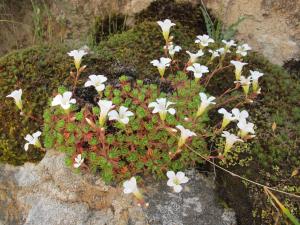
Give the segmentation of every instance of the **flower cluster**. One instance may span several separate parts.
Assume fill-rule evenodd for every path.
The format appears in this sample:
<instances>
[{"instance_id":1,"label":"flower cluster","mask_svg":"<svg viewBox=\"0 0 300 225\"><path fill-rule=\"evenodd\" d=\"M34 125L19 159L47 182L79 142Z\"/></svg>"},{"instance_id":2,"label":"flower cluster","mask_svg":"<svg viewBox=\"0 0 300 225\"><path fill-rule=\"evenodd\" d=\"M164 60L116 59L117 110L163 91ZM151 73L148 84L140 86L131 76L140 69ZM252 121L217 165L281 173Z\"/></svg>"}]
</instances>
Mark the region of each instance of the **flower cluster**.
<instances>
[{"instance_id":1,"label":"flower cluster","mask_svg":"<svg viewBox=\"0 0 300 225\"><path fill-rule=\"evenodd\" d=\"M228 132L229 131L223 131L222 136L226 138L225 145L223 155L226 156L233 146L234 143L239 141L242 142L244 141L242 139L248 140L246 139L253 138L255 133L254 128L254 124L246 121L249 115L247 111L245 110L240 111L238 108L233 108L229 113L226 109L222 108L218 110L218 113L223 114L223 118L221 128L222 130L226 128L230 123L231 121L235 121L237 122L237 126L239 129L238 135L239 133L240 138L237 136ZM254 134L249 136L249 133Z\"/></svg>"},{"instance_id":2,"label":"flower cluster","mask_svg":"<svg viewBox=\"0 0 300 225\"><path fill-rule=\"evenodd\" d=\"M249 94L249 90L252 80L252 85L253 93L258 94L260 94L261 90L258 83L258 79L263 76L263 73L261 73L258 71L251 71L250 69L250 76L246 77L242 75L241 76L243 67L249 63L244 63L240 61L231 60L230 62L235 66L235 79L236 79L235 83L237 83L241 85L246 96Z\"/></svg>"},{"instance_id":3,"label":"flower cluster","mask_svg":"<svg viewBox=\"0 0 300 225\"><path fill-rule=\"evenodd\" d=\"M163 55L159 58L150 62L153 66L157 67L160 78L159 83L144 83L141 79L131 83L126 76L120 76L118 85L111 85L105 75L89 75L83 87L94 87L98 94L92 97L96 102L82 106L75 92L78 79L85 70L86 66L81 66L82 57L88 53L83 50L75 50L68 53L74 60L76 73L70 72L74 79L73 89L60 87L58 93L51 100L51 107L45 110L43 132L45 148L55 148L66 153L67 157L66 163L78 170L84 170L88 168L94 171L99 171L106 182L116 179L132 178L124 183L124 194L132 193L140 200L144 199L137 186L135 174L153 174L158 177L169 177L167 185L173 188L175 192L179 192L183 189L181 185L189 181L182 172L174 173L202 161L204 157L209 157L211 153L206 146L207 139L214 140L217 136L226 138L224 149L217 149L220 159L226 158L236 142L246 142L255 136L254 124L248 121L249 113L245 110L240 110L236 106L243 106L255 100L261 89L257 80L264 74L257 71L250 71L250 76L245 77L243 67L247 65L243 58L251 48L247 44L239 45L233 40L223 40L220 45L207 35L198 35L195 41L196 48L190 51L186 49L188 59L184 60L184 67L180 69L179 60L175 54L183 49L179 46L174 44L174 37L170 36L171 28L176 25L167 19L158 23L162 30L165 43ZM214 97L207 93L207 87L214 75L231 65L235 65L235 86L226 90L219 96ZM25 138L27 142L24 147L27 152L29 144L43 149L39 139L41 132L39 131L31 135L29 133ZM17 106L22 111L23 106L21 98L22 89L13 92L6 97L13 97ZM209 122L214 110L223 116L219 126L210 126ZM234 122L238 130L236 135L224 129L234 129ZM240 86L246 95L241 95ZM249 94L251 83L253 94ZM230 60L230 65L224 65ZM169 89L163 90L166 85ZM225 109L232 108L231 112Z\"/></svg>"}]
</instances>

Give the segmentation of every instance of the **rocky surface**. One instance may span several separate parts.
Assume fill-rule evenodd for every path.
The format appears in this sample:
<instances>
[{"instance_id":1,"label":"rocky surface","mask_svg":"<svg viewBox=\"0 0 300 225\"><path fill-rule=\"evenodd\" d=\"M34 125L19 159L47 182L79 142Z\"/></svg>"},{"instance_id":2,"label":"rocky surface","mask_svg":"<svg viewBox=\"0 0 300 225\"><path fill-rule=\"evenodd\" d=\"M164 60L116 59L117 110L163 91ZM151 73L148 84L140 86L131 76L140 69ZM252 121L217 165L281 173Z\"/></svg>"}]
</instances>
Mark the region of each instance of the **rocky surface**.
<instances>
[{"instance_id":1,"label":"rocky surface","mask_svg":"<svg viewBox=\"0 0 300 225\"><path fill-rule=\"evenodd\" d=\"M206 0L205 2L208 8L228 26L237 21L240 16L245 16L248 18L239 25L236 38L250 44L256 51L260 52L268 58L272 62L276 64L282 64L286 61L292 58L300 58L300 0L275 0L277 1L269 0Z\"/></svg>"},{"instance_id":2,"label":"rocky surface","mask_svg":"<svg viewBox=\"0 0 300 225\"><path fill-rule=\"evenodd\" d=\"M238 28L237 39L248 43L257 51L261 52L273 63L280 64L292 58L300 58L300 0L279 0L275 1L271 0L203 0L212 13L221 19L228 26L236 21L241 16L246 16L248 19L242 22ZM44 39L69 40L81 40L86 43L88 39L88 32L91 31L95 18L103 18L109 15L120 14L127 14L126 24L133 24L133 15L148 7L155 0L52 0L43 2L48 2L47 6L51 16L40 16L43 20L41 27L45 30L52 29L50 36L45 31ZM32 19L32 9L30 0L12 0L2 6L0 3L0 19L10 19L24 24L12 23L1 23L2 27L0 38L0 54L6 52L11 49L18 48L31 44L35 40L32 34L34 30ZM175 0L179 2L186 1L196 4L202 0ZM37 3L42 3L42 0L36 0ZM43 3L39 6L43 11ZM8 18L1 15L11 15Z\"/></svg>"},{"instance_id":3,"label":"rocky surface","mask_svg":"<svg viewBox=\"0 0 300 225\"><path fill-rule=\"evenodd\" d=\"M149 205L148 209L139 207L131 195L124 195L120 187L107 186L97 177L85 174L84 176L75 173L64 165L64 156L54 151L48 151L43 160L38 165L27 163L19 168L6 165L0 166L0 225L71 225L138 225L144 225L148 224L155 225L195 225L235 225L235 215L231 210L222 208L216 198L212 181L193 171L189 171L188 175L191 179L181 194L174 194L164 182L158 183L148 180L144 189Z\"/></svg>"}]
</instances>

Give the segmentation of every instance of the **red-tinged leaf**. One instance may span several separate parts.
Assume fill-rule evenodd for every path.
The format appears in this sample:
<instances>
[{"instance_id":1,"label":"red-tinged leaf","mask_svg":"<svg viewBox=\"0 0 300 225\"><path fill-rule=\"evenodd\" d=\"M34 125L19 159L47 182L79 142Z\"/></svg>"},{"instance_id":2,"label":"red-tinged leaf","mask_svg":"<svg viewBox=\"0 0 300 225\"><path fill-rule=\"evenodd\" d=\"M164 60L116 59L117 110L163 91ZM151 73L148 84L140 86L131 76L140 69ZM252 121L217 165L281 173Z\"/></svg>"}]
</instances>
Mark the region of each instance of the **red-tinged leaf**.
<instances>
[{"instance_id":1,"label":"red-tinged leaf","mask_svg":"<svg viewBox=\"0 0 300 225\"><path fill-rule=\"evenodd\" d=\"M70 136L70 133L66 132L65 134L64 132L64 136L67 140Z\"/></svg>"},{"instance_id":2,"label":"red-tinged leaf","mask_svg":"<svg viewBox=\"0 0 300 225\"><path fill-rule=\"evenodd\" d=\"M128 172L128 168L125 166L121 168L120 172L123 174L127 173Z\"/></svg>"},{"instance_id":3,"label":"red-tinged leaf","mask_svg":"<svg viewBox=\"0 0 300 225\"><path fill-rule=\"evenodd\" d=\"M93 138L93 134L94 133L90 132L86 134L85 137L88 141L91 140L92 136Z\"/></svg>"}]
</instances>

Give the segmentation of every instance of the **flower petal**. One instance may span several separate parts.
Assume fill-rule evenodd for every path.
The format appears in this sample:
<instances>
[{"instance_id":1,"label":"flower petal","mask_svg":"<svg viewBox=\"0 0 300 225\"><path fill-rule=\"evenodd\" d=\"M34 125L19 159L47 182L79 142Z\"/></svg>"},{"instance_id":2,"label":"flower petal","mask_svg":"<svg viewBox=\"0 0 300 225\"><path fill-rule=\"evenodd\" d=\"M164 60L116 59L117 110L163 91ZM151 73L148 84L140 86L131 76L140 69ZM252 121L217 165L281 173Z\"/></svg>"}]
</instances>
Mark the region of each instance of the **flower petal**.
<instances>
[{"instance_id":1,"label":"flower petal","mask_svg":"<svg viewBox=\"0 0 300 225\"><path fill-rule=\"evenodd\" d=\"M182 187L181 185L177 185L173 187L175 192L177 193L181 192L183 188Z\"/></svg>"},{"instance_id":2,"label":"flower petal","mask_svg":"<svg viewBox=\"0 0 300 225\"><path fill-rule=\"evenodd\" d=\"M110 120L118 120L119 119L119 115L117 111L115 110L113 110L108 113L109 119Z\"/></svg>"},{"instance_id":3,"label":"flower petal","mask_svg":"<svg viewBox=\"0 0 300 225\"><path fill-rule=\"evenodd\" d=\"M169 179L172 179L176 176L174 171L168 171L167 174L166 174Z\"/></svg>"},{"instance_id":4,"label":"flower petal","mask_svg":"<svg viewBox=\"0 0 300 225\"><path fill-rule=\"evenodd\" d=\"M62 101L62 97L59 93L57 96L56 95L52 101L51 106L55 106L60 105L60 104Z\"/></svg>"},{"instance_id":5,"label":"flower petal","mask_svg":"<svg viewBox=\"0 0 300 225\"><path fill-rule=\"evenodd\" d=\"M24 146L25 151L27 151L29 147L29 143L26 143Z\"/></svg>"},{"instance_id":6,"label":"flower petal","mask_svg":"<svg viewBox=\"0 0 300 225\"><path fill-rule=\"evenodd\" d=\"M167 186L174 187L172 186L176 186L175 185L173 181L173 179L169 179L167 182Z\"/></svg>"},{"instance_id":7,"label":"flower petal","mask_svg":"<svg viewBox=\"0 0 300 225\"><path fill-rule=\"evenodd\" d=\"M127 117L124 118L119 121L122 122L124 124L128 124L129 120L129 118Z\"/></svg>"},{"instance_id":8,"label":"flower petal","mask_svg":"<svg viewBox=\"0 0 300 225\"><path fill-rule=\"evenodd\" d=\"M170 108L169 110L168 108L168 112L172 115L173 115L177 112L176 111L174 108Z\"/></svg>"}]
</instances>

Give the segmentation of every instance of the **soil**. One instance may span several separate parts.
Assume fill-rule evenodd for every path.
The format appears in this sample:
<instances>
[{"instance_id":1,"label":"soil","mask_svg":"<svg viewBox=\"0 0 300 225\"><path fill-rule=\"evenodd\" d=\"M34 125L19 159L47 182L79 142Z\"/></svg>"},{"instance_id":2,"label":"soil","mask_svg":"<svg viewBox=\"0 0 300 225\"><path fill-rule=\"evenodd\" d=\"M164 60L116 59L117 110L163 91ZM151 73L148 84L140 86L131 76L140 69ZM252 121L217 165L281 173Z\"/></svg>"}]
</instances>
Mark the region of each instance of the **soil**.
<instances>
[{"instance_id":1,"label":"soil","mask_svg":"<svg viewBox=\"0 0 300 225\"><path fill-rule=\"evenodd\" d=\"M32 20L32 10L30 0L0 0L0 21L0 34L1 32L0 39L0 56L5 54L12 50L16 49L20 49L25 47L33 43Z\"/></svg>"}]
</instances>

